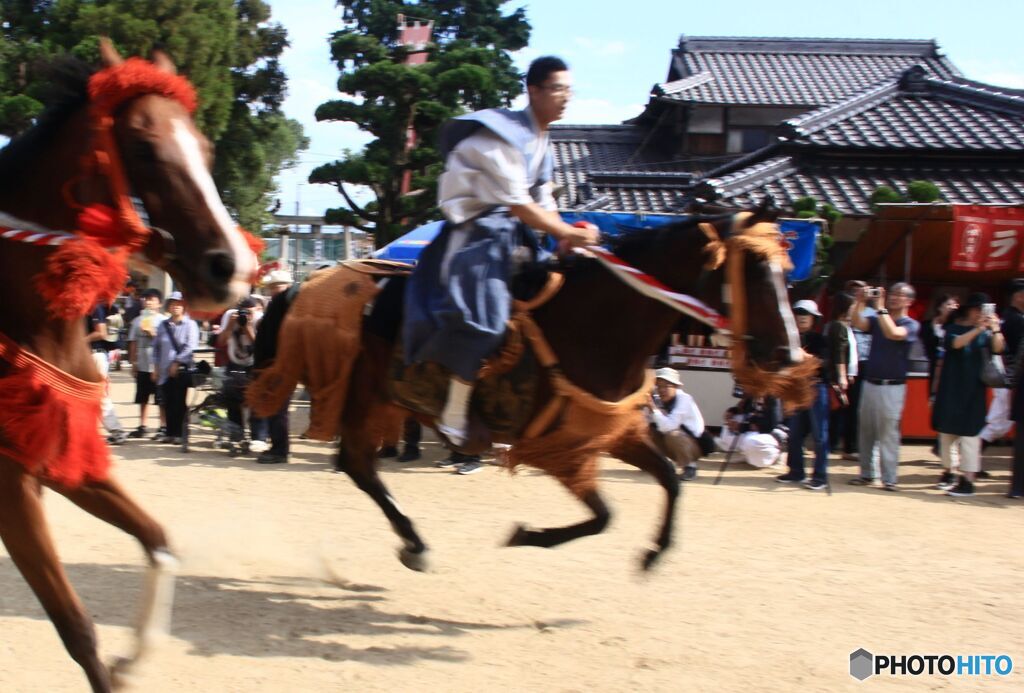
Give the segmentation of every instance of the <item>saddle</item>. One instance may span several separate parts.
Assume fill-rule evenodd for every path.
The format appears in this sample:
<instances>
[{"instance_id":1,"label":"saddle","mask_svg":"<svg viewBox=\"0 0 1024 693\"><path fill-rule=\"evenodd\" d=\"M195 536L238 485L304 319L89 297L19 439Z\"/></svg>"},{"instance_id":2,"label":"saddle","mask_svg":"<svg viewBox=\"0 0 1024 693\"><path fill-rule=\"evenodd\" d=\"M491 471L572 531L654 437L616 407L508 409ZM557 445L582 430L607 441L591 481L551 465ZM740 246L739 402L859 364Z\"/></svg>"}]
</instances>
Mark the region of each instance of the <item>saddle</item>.
<instances>
[{"instance_id":1,"label":"saddle","mask_svg":"<svg viewBox=\"0 0 1024 693\"><path fill-rule=\"evenodd\" d=\"M520 322L513 315L501 351L484 365L474 386L469 409L469 443L462 448L488 448L491 442L509 443L521 436L535 413L541 367L533 350L524 338ZM389 376L390 393L397 403L419 414L433 418L439 418L446 402L451 373L440 364L429 362L405 364L402 345L399 341L393 354Z\"/></svg>"},{"instance_id":2,"label":"saddle","mask_svg":"<svg viewBox=\"0 0 1024 693\"><path fill-rule=\"evenodd\" d=\"M314 439L331 440L337 435L352 367L359 352L362 333L372 333L395 345L389 370L389 391L396 403L425 417L439 418L447 396L450 373L441 365L429 362L405 364L400 340L405 278L412 271L408 265L381 261L354 261L318 273L304 284L283 324L279 350L273 366L260 373L249 388L247 399L258 415L278 410L298 382L305 382L312 399L310 427L306 434ZM550 298L560 286L562 275L551 273L541 291L528 301L516 300L503 346L481 369L470 404L470 442L460 448L465 452L488 448L492 442L513 442L537 425L538 400L550 384L544 368L555 361L544 343L538 350L537 329L529 317L529 310Z\"/></svg>"}]
</instances>

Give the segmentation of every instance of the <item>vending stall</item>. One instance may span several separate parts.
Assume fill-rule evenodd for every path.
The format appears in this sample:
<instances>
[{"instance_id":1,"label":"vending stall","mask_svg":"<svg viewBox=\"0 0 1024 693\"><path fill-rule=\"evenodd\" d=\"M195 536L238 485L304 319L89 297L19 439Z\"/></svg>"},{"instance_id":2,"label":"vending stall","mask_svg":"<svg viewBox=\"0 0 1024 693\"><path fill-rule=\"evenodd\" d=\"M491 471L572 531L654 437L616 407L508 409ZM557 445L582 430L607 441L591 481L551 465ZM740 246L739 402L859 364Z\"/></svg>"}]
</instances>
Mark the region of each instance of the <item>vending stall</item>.
<instances>
[{"instance_id":1,"label":"vending stall","mask_svg":"<svg viewBox=\"0 0 1024 693\"><path fill-rule=\"evenodd\" d=\"M988 293L1001 310L1006 307L1010 280L1024 275L1024 206L992 204L980 205L957 205L939 202L923 204L881 204L868 227L857 241L830 281L830 288L839 291L847 280L859 279L875 285L886 285L898 281L908 282L916 288L917 299L911 310L912 317L919 320L926 318L934 296L947 292L963 298L978 290ZM909 438L932 438L937 434L931 429L928 381L928 364L921 347L917 344L912 353L914 368L908 379L907 399L903 417L903 436Z\"/></svg>"}]
</instances>

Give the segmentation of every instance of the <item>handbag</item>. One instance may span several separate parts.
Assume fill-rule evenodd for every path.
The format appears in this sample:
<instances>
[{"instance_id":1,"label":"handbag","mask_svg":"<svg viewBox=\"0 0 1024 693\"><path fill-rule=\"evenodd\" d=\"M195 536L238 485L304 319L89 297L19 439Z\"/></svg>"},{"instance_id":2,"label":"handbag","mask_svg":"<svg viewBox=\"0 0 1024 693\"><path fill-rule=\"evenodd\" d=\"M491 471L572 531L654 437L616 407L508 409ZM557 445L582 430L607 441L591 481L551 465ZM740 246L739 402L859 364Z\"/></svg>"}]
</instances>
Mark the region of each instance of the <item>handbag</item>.
<instances>
[{"instance_id":1,"label":"handbag","mask_svg":"<svg viewBox=\"0 0 1024 693\"><path fill-rule=\"evenodd\" d=\"M849 401L845 392L841 390L838 384L832 383L829 387L829 397L830 411L834 411L845 408L849 406Z\"/></svg>"},{"instance_id":2,"label":"handbag","mask_svg":"<svg viewBox=\"0 0 1024 693\"><path fill-rule=\"evenodd\" d=\"M1004 364L1001 355L992 353L987 344L983 349L983 353L984 359L981 374L981 380L987 387L996 388L1006 388L1011 387L1010 380L1006 372Z\"/></svg>"},{"instance_id":3,"label":"handbag","mask_svg":"<svg viewBox=\"0 0 1024 693\"><path fill-rule=\"evenodd\" d=\"M195 387L197 384L198 374L203 370L190 359L188 362L180 366L178 378L184 383L186 387ZM175 337L169 325L170 320L166 320L161 323L161 327L164 328L174 350L176 355L182 351L181 345Z\"/></svg>"}]
</instances>

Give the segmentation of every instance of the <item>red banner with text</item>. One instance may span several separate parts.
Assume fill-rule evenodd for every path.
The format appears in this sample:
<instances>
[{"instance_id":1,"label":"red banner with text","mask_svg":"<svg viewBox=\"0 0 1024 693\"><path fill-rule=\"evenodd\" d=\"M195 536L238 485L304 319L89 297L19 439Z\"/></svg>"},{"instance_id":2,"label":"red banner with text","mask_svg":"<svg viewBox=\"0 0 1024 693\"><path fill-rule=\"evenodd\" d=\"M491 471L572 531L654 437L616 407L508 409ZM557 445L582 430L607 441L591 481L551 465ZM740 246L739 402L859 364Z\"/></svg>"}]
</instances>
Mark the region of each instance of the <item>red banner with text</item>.
<instances>
[{"instance_id":1,"label":"red banner with text","mask_svg":"<svg viewBox=\"0 0 1024 693\"><path fill-rule=\"evenodd\" d=\"M971 272L1019 270L1024 272L1024 255L1021 251L1024 240L1024 209L1017 207L1009 207L970 205L953 205L954 224L950 252L950 269Z\"/></svg>"}]
</instances>

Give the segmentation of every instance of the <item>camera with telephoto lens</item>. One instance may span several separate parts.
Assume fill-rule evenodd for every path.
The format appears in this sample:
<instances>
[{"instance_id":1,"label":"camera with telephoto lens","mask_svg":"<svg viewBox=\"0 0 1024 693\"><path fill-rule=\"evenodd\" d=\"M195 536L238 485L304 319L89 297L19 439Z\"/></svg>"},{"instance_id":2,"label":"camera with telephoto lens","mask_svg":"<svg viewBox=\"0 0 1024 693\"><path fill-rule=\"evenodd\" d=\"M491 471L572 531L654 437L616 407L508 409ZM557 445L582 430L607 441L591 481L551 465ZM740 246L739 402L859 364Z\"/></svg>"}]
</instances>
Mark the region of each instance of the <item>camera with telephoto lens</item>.
<instances>
[{"instance_id":1,"label":"camera with telephoto lens","mask_svg":"<svg viewBox=\"0 0 1024 693\"><path fill-rule=\"evenodd\" d=\"M236 321L239 327L246 327L249 321L250 315L250 310L246 308L239 308L236 314Z\"/></svg>"}]
</instances>

